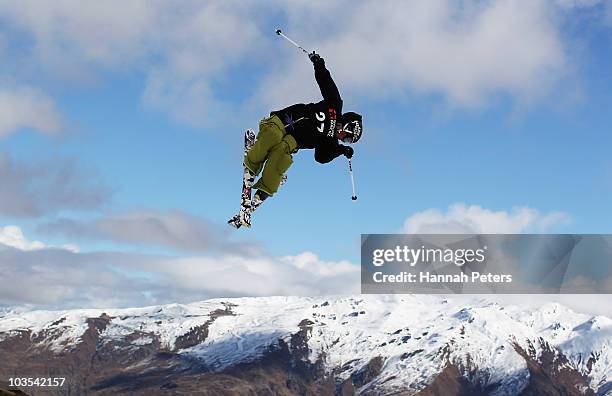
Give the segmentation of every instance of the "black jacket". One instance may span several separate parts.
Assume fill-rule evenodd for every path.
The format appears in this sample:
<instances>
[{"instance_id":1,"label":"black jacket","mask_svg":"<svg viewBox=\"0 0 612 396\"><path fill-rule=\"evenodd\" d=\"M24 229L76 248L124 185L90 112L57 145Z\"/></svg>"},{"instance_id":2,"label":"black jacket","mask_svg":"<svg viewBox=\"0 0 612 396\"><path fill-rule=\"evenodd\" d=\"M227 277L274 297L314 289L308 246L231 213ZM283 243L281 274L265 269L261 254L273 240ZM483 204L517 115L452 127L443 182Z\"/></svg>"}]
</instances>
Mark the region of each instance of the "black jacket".
<instances>
[{"instance_id":1,"label":"black jacket","mask_svg":"<svg viewBox=\"0 0 612 396\"><path fill-rule=\"evenodd\" d=\"M342 114L342 100L336 85L333 80L330 73L325 67L324 63L315 63L315 77L324 100L316 103L302 104L295 104L283 109L271 112L270 115L277 115L282 121L288 134L294 137L298 145L298 149L315 149L315 161L322 163L328 163L343 153L343 146L339 144L338 139L334 136L336 125Z\"/></svg>"}]
</instances>

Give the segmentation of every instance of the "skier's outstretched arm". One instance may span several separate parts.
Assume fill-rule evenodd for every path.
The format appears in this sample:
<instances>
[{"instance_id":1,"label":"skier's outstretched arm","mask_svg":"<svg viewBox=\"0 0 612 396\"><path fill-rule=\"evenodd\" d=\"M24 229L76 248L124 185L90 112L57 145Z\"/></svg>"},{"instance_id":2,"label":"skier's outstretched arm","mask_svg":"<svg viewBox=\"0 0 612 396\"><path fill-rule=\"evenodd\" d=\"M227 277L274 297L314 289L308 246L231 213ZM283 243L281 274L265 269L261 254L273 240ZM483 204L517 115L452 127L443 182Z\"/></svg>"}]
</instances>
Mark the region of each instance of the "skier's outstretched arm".
<instances>
[{"instance_id":1,"label":"skier's outstretched arm","mask_svg":"<svg viewBox=\"0 0 612 396\"><path fill-rule=\"evenodd\" d=\"M337 87L331 76L330 72L325 66L325 60L315 53L309 54L309 56L314 66L315 75L315 79L320 89L322 95L325 100L330 101L336 101L341 102L341 97Z\"/></svg>"}]
</instances>

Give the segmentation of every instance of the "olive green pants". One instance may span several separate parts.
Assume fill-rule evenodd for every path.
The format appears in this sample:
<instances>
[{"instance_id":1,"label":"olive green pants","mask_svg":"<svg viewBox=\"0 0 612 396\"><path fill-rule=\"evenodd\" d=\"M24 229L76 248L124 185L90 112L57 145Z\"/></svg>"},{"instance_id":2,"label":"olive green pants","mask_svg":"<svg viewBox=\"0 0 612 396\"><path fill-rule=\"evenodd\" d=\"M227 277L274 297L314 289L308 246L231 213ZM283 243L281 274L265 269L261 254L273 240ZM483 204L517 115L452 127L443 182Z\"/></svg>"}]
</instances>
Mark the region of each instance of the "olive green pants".
<instances>
[{"instance_id":1,"label":"olive green pants","mask_svg":"<svg viewBox=\"0 0 612 396\"><path fill-rule=\"evenodd\" d=\"M255 142L244 158L244 165L257 176L263 170L262 176L255 184L253 188L261 190L270 195L276 193L280 184L282 176L289 168L293 162L292 153L296 151L297 143L293 137L287 134L282 121L276 116L272 116L261 121L259 125L259 131Z\"/></svg>"}]
</instances>

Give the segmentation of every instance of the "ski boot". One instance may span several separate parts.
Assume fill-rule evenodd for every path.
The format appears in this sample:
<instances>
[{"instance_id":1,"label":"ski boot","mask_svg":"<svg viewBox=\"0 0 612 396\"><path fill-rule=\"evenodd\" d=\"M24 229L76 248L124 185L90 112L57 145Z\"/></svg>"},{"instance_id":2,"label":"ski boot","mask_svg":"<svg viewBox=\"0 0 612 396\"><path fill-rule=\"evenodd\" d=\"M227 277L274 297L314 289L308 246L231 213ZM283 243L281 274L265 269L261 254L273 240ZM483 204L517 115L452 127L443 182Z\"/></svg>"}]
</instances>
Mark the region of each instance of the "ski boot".
<instances>
[{"instance_id":1,"label":"ski boot","mask_svg":"<svg viewBox=\"0 0 612 396\"><path fill-rule=\"evenodd\" d=\"M241 225L250 228L251 226L251 215L269 196L268 194L260 190L258 190L255 194L249 206L245 208L241 208L239 215L239 220Z\"/></svg>"}]
</instances>

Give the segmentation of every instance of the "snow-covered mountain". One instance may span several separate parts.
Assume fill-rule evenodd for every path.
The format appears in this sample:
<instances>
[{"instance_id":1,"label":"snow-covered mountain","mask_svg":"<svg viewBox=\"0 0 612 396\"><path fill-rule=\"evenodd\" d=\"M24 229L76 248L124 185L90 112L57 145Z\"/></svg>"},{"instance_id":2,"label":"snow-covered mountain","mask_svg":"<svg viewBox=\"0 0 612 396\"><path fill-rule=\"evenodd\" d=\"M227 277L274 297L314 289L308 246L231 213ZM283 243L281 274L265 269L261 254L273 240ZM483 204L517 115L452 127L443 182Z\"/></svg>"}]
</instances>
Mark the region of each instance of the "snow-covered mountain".
<instances>
[{"instance_id":1,"label":"snow-covered mountain","mask_svg":"<svg viewBox=\"0 0 612 396\"><path fill-rule=\"evenodd\" d=\"M131 394L290 395L297 394L328 395L460 395L465 394L518 395L564 394L612 395L612 319L576 313L556 303L533 309L500 305L479 299L468 304L434 296L394 295L342 297L282 297L219 299L184 305L176 304L129 309L10 312L0 312L0 378L36 376L66 376L64 388L44 390L58 394L115 393L125 392Z\"/></svg>"}]
</instances>

